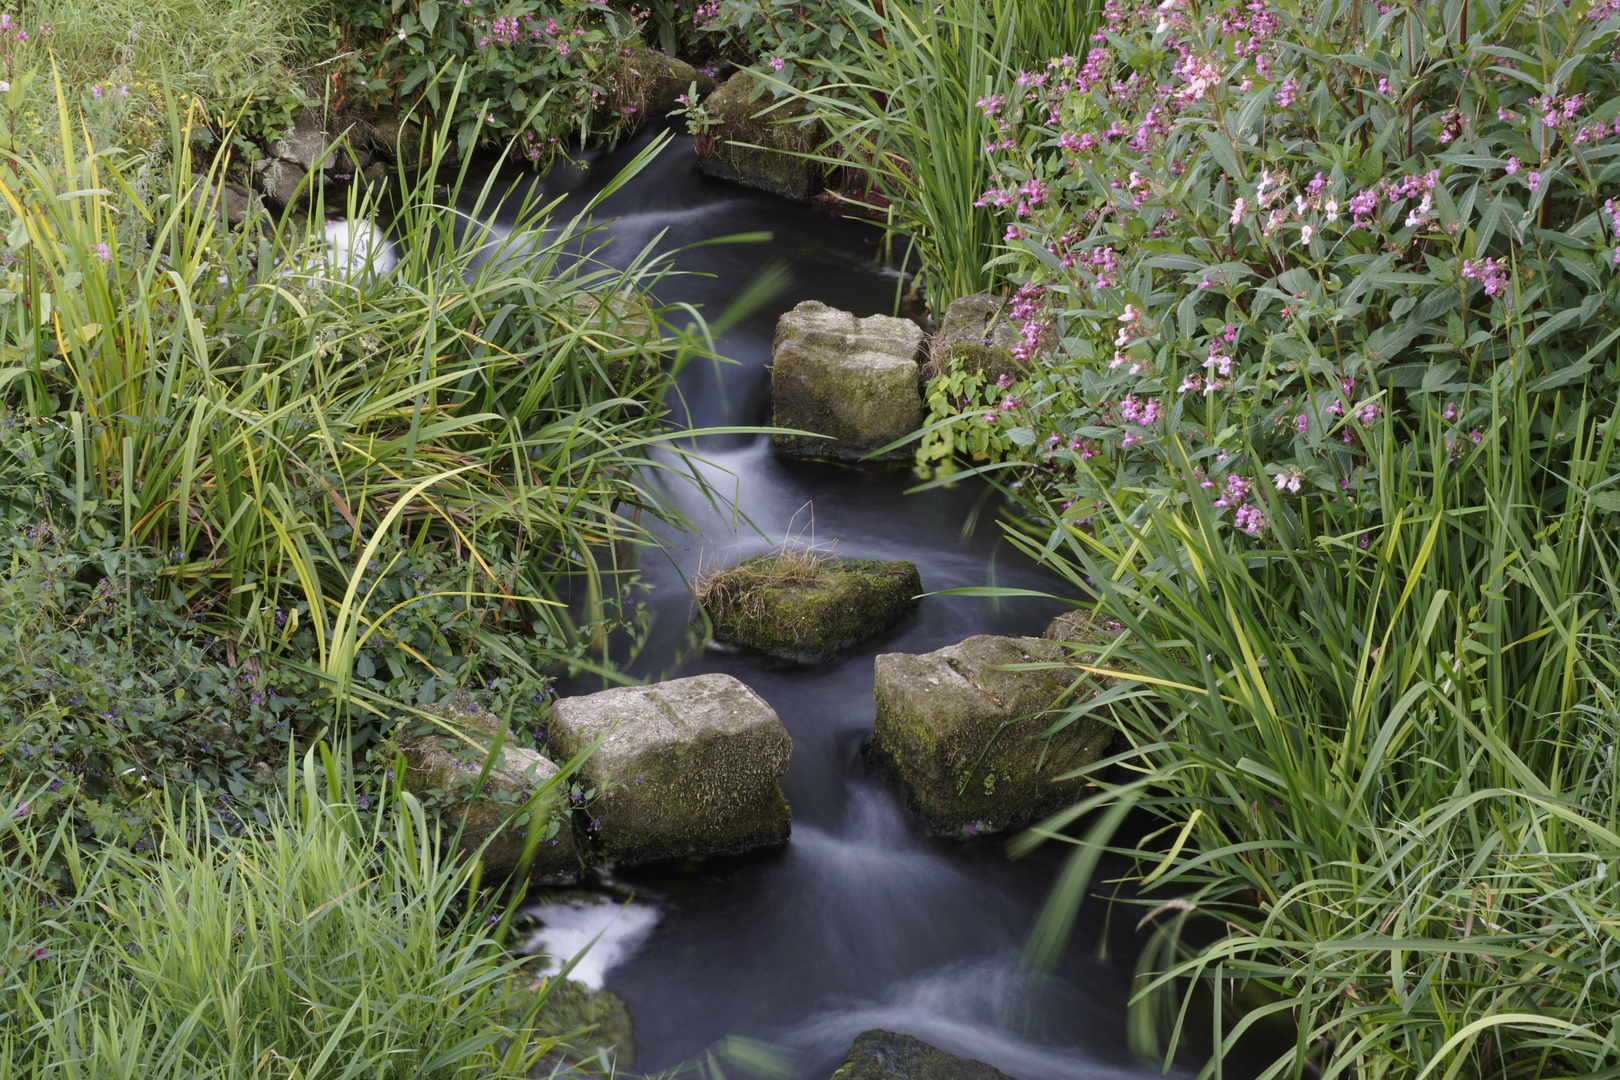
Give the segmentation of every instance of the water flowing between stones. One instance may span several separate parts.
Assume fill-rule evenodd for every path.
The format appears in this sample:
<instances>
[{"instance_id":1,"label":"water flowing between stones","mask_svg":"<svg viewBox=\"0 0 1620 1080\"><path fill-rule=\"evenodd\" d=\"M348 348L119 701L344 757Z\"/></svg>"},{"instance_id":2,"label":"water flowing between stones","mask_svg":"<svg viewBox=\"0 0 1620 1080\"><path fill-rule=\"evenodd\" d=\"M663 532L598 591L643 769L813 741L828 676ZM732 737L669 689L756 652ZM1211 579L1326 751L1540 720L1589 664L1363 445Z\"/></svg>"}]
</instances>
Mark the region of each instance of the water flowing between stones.
<instances>
[{"instance_id":1,"label":"water flowing between stones","mask_svg":"<svg viewBox=\"0 0 1620 1080\"><path fill-rule=\"evenodd\" d=\"M753 687L777 712L793 737L792 762L782 784L794 813L792 840L783 851L621 871L618 881L637 890L634 908L613 920L617 907L573 904L558 912L556 946L566 952L612 921L588 976L626 999L634 1023L638 1072L674 1066L731 1034L758 1038L790 1049L798 1076L827 1078L858 1032L878 1026L914 1035L952 1053L987 1061L1020 1080L1065 1080L1159 1074L1126 1052L1124 1020L1133 962L1117 916L1108 960L1097 958L1107 923L1103 905L1087 907L1055 977L1032 981L1019 972L1019 953L1059 864L1055 852L1014 863L1003 854L1004 837L933 839L911 818L895 788L861 761L858 747L873 725L873 659L881 652L927 652L980 633L1037 635L1064 605L1035 598L1008 600L931 596L902 624L818 666L800 667L717 647L694 653L688 639L693 613L686 581L796 535L843 555L916 562L926 591L991 584L1063 593L1062 584L1000 541L993 503L974 482L906 496L917 477L905 466L873 469L778 458L762 436L708 439L701 447L713 485L768 535L767 541L685 489L674 489L700 536L676 537L673 558L643 558L654 622L650 641L631 671L654 679L723 671ZM804 206L709 181L698 174L690 139L678 137L647 169L598 209L611 240L596 256L610 262L626 260L662 231L661 249L757 230L771 232L771 242L711 245L680 254L659 298L696 304L712 319L769 265L786 271L786 288L719 340L732 365L692 364L679 379L686 417L694 426L769 423L769 360L776 318L801 300L816 299L860 316L893 313L898 275L877 262L878 230ZM561 182L576 185L563 216L645 143L637 142ZM555 194L560 182L516 175L515 204L527 185Z\"/></svg>"}]
</instances>

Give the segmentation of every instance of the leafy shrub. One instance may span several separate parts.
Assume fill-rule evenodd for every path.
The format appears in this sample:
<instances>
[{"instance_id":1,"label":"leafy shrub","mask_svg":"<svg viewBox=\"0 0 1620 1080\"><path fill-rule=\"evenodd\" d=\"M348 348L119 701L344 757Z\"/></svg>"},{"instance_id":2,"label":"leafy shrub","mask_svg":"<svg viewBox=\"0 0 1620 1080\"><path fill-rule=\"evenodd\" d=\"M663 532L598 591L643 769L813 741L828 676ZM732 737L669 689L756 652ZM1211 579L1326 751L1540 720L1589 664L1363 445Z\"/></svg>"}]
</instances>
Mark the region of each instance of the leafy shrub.
<instances>
[{"instance_id":1,"label":"leafy shrub","mask_svg":"<svg viewBox=\"0 0 1620 1080\"><path fill-rule=\"evenodd\" d=\"M628 77L622 63L628 53L623 43L639 39L639 25L633 16L604 2L523 0L399 0L341 0L332 6L348 61L350 97L359 105L420 105L426 116L448 127L462 146L514 141L521 156L542 167L593 134L611 138L642 123L636 106L620 99L616 84Z\"/></svg>"},{"instance_id":2,"label":"leafy shrub","mask_svg":"<svg viewBox=\"0 0 1620 1080\"><path fill-rule=\"evenodd\" d=\"M1254 494L1262 485L1286 492L1290 514L1319 497L1377 512L1379 493L1363 481L1380 444L1439 414L1458 453L1477 442L1490 417L1478 387L1508 358L1528 354L1524 375L1532 389L1610 392L1616 373L1607 349L1620 333L1614 274L1617 119L1616 14L1602 6L1509 4L1339 4L1296 11L1268 4L1155 7L1112 0L1094 50L1022 77L1015 93L984 96L979 108L996 126L996 179L977 201L1005 217L1003 265L1020 283L1016 305L1031 344L1047 334L1060 343L993 416L962 416L962 425L1006 425L1074 520L1091 516L1105 490L1139 483L1220 491L1236 525L1255 536L1267 533L1272 514ZM1569 439L1543 412L1521 419L1554 447Z\"/></svg>"}]
</instances>

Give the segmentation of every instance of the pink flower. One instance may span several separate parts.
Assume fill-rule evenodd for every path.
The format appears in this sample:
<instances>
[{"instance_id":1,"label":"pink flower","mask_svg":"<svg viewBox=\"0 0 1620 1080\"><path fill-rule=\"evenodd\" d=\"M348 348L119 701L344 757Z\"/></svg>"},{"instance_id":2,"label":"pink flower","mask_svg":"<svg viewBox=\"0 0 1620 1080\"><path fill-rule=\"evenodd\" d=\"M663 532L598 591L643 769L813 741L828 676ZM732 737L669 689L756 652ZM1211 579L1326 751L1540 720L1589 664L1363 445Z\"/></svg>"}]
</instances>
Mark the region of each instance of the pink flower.
<instances>
[{"instance_id":1,"label":"pink flower","mask_svg":"<svg viewBox=\"0 0 1620 1080\"><path fill-rule=\"evenodd\" d=\"M1307 414L1299 414L1296 418L1295 423L1296 431L1301 434L1307 433L1309 425L1309 420Z\"/></svg>"},{"instance_id":2,"label":"pink flower","mask_svg":"<svg viewBox=\"0 0 1620 1080\"><path fill-rule=\"evenodd\" d=\"M1517 157L1510 157L1505 167L1506 174L1513 175L1517 173L1520 167Z\"/></svg>"},{"instance_id":3,"label":"pink flower","mask_svg":"<svg viewBox=\"0 0 1620 1080\"><path fill-rule=\"evenodd\" d=\"M1529 191L1533 193L1538 191L1541 183L1541 173L1531 171L1527 175L1527 184Z\"/></svg>"},{"instance_id":4,"label":"pink flower","mask_svg":"<svg viewBox=\"0 0 1620 1080\"><path fill-rule=\"evenodd\" d=\"M784 60L778 56L772 56L768 62L774 71L780 72L784 66Z\"/></svg>"}]
</instances>

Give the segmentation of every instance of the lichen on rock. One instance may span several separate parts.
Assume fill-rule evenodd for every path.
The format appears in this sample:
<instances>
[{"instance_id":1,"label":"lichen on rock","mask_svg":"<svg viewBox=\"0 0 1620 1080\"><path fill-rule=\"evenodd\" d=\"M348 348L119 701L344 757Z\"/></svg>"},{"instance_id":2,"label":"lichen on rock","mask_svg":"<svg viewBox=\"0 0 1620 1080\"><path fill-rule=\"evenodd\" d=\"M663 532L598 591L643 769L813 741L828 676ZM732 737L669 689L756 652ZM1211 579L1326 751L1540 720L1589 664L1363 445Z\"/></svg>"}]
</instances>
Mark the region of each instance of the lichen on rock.
<instances>
[{"instance_id":1,"label":"lichen on rock","mask_svg":"<svg viewBox=\"0 0 1620 1080\"><path fill-rule=\"evenodd\" d=\"M780 317L774 341L771 390L774 426L812 434L773 434L772 445L778 452L858 460L916 431L923 421L923 404L919 387L919 358L923 340L921 328L907 320L878 315L862 318L815 301L805 301ZM875 457L878 461L908 459L913 451L903 447Z\"/></svg>"},{"instance_id":2,"label":"lichen on rock","mask_svg":"<svg viewBox=\"0 0 1620 1080\"><path fill-rule=\"evenodd\" d=\"M642 686L622 687L556 701L548 728L551 748L560 756L571 756L602 739L582 767L582 774L599 789L589 834L605 861L619 864L741 851L786 842L792 814L778 784L791 756L791 739L773 710L750 688L729 675L707 674Z\"/></svg>"},{"instance_id":3,"label":"lichen on rock","mask_svg":"<svg viewBox=\"0 0 1620 1080\"><path fill-rule=\"evenodd\" d=\"M890 627L915 610L922 587L918 570L912 562L844 558L789 550L753 558L704 579L698 596L711 620L717 640L740 644L779 658L815 664Z\"/></svg>"},{"instance_id":4,"label":"lichen on rock","mask_svg":"<svg viewBox=\"0 0 1620 1080\"><path fill-rule=\"evenodd\" d=\"M880 654L875 665L876 722L867 749L868 758L900 779L912 809L936 831L953 835L995 831L1051 813L1072 801L1084 785L1083 779L1065 776L1101 758L1112 739L1114 729L1100 717L1089 713L1051 731L1076 696L1070 691L1083 674L1075 665L1087 662L1061 645L1041 639L980 635L929 654ZM1093 678L1091 687L1111 685L1111 680Z\"/></svg>"}]
</instances>

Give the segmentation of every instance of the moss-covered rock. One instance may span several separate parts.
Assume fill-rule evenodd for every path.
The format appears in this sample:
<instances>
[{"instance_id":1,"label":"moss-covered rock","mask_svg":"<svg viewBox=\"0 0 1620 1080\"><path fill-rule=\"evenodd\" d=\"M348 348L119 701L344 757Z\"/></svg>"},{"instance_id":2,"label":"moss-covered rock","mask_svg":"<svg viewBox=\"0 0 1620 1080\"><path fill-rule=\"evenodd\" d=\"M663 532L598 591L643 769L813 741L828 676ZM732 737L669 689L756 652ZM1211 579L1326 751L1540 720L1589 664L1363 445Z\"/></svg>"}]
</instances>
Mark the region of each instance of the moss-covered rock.
<instances>
[{"instance_id":1,"label":"moss-covered rock","mask_svg":"<svg viewBox=\"0 0 1620 1080\"><path fill-rule=\"evenodd\" d=\"M466 741L449 734L432 734L404 742L401 747L407 763L404 787L422 799L444 801L443 820L450 830L464 825L456 856L466 859L488 838L482 857L486 880L501 880L517 869L527 840L530 817L527 811L512 821L512 815L539 787L558 773L558 767L537 751L509 744L502 745L500 760L491 767L480 792L473 790L500 725L499 718L464 700L451 705L426 707L467 736ZM577 880L581 869L581 857L561 789L551 800L546 828L529 870L533 880L552 883Z\"/></svg>"},{"instance_id":2,"label":"moss-covered rock","mask_svg":"<svg viewBox=\"0 0 1620 1080\"><path fill-rule=\"evenodd\" d=\"M814 664L894 625L916 608L922 586L916 566L908 561L889 561L813 556L810 570L784 573L776 568L790 555L770 554L745 561L706 580L700 594L719 640L740 644L776 657Z\"/></svg>"},{"instance_id":3,"label":"moss-covered rock","mask_svg":"<svg viewBox=\"0 0 1620 1080\"><path fill-rule=\"evenodd\" d=\"M981 1061L955 1057L911 1036L874 1028L857 1036L845 1060L829 1080L1011 1080L1007 1075Z\"/></svg>"},{"instance_id":4,"label":"moss-covered rock","mask_svg":"<svg viewBox=\"0 0 1620 1080\"><path fill-rule=\"evenodd\" d=\"M1013 355L1012 348L1020 342L1020 328L1006 316L1007 299L986 294L976 294L958 298L949 305L938 329L930 341L928 375L932 377L959 368L982 374L992 383L1004 375L1011 381L1026 377L1029 369Z\"/></svg>"},{"instance_id":5,"label":"moss-covered rock","mask_svg":"<svg viewBox=\"0 0 1620 1080\"><path fill-rule=\"evenodd\" d=\"M824 169L820 164L796 155L814 151L823 138L823 129L805 104L794 99L776 103L764 87L757 84L749 70L738 71L704 100L704 107L719 123L709 134L713 149L700 159L700 169L707 175L795 199L809 198L822 188Z\"/></svg>"},{"instance_id":6,"label":"moss-covered rock","mask_svg":"<svg viewBox=\"0 0 1620 1080\"><path fill-rule=\"evenodd\" d=\"M625 46L609 63L599 79L605 91L593 122L597 130L616 126L637 127L646 122L661 122L676 105L679 96L687 93L695 82L699 95L708 95L717 87L714 79L699 72L688 62L638 44Z\"/></svg>"},{"instance_id":7,"label":"moss-covered rock","mask_svg":"<svg viewBox=\"0 0 1620 1080\"><path fill-rule=\"evenodd\" d=\"M508 1023L519 1024L533 1011L537 997L545 996L529 1029L531 1042L554 1039L561 1040L533 1066L527 1075L538 1078L555 1076L554 1067L561 1063L590 1065L604 1053L616 1072L635 1066L632 1020L623 999L607 990L593 989L573 980L525 971L513 979L506 1007Z\"/></svg>"},{"instance_id":8,"label":"moss-covered rock","mask_svg":"<svg viewBox=\"0 0 1620 1080\"><path fill-rule=\"evenodd\" d=\"M708 674L643 686L617 688L593 694L560 699L553 707L548 730L551 748L561 757L570 757L602 737L581 771L597 788L592 834L603 858L613 863L629 863L744 850L786 842L792 815L778 784L791 756L791 739L775 713L755 692L730 675Z\"/></svg>"},{"instance_id":9,"label":"moss-covered rock","mask_svg":"<svg viewBox=\"0 0 1620 1080\"><path fill-rule=\"evenodd\" d=\"M815 301L805 301L780 317L773 346L772 397L774 426L813 433L809 435L773 434L771 443L778 452L857 460L918 430L923 420L918 361L923 340L922 330L910 321L878 315L862 318ZM880 456L880 460L910 459L913 451L904 447Z\"/></svg>"},{"instance_id":10,"label":"moss-covered rock","mask_svg":"<svg viewBox=\"0 0 1620 1080\"><path fill-rule=\"evenodd\" d=\"M1063 646L1040 639L981 635L928 654L882 654L875 661L876 722L867 750L870 760L898 777L915 812L936 831L956 835L995 831L1053 812L1074 800L1084 782L1059 778L1100 758L1110 743L1114 731L1100 717L1085 715L1048 736L1048 731L1073 696L1065 696L1082 673L1071 666L1021 670L1007 668L1034 663L1087 662Z\"/></svg>"}]
</instances>

